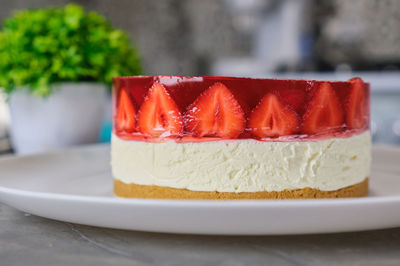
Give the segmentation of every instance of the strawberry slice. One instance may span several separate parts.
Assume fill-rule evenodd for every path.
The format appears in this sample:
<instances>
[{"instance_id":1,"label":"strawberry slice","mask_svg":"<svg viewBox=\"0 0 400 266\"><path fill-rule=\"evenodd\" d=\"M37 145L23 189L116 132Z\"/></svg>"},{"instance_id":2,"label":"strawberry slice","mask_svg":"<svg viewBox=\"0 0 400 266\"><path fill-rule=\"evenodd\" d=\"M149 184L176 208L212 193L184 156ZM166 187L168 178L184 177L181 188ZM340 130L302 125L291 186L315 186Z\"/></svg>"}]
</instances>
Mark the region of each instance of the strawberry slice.
<instances>
[{"instance_id":1,"label":"strawberry slice","mask_svg":"<svg viewBox=\"0 0 400 266\"><path fill-rule=\"evenodd\" d=\"M136 124L136 109L132 101L131 100L129 95L125 89L121 89L117 106L116 125L116 129L120 131L132 132L135 130Z\"/></svg>"},{"instance_id":2,"label":"strawberry slice","mask_svg":"<svg viewBox=\"0 0 400 266\"><path fill-rule=\"evenodd\" d=\"M254 136L261 138L272 137L285 136L290 135L294 133L298 130L299 126L299 118L296 112L291 109L278 98L278 96L272 93L269 93L264 96L260 102L253 110L250 116L248 123L248 127Z\"/></svg>"},{"instance_id":3,"label":"strawberry slice","mask_svg":"<svg viewBox=\"0 0 400 266\"><path fill-rule=\"evenodd\" d=\"M233 95L226 86L221 83L215 83L200 95L189 107L185 115L185 120L186 130L191 133L196 137L205 137L237 138L241 134L245 127L245 118L243 110Z\"/></svg>"},{"instance_id":4,"label":"strawberry slice","mask_svg":"<svg viewBox=\"0 0 400 266\"><path fill-rule=\"evenodd\" d=\"M354 78L348 81L351 83L351 88L346 106L346 121L347 127L351 129L355 129L364 128L367 124L368 117L366 93L365 89L365 85L363 81L359 78Z\"/></svg>"},{"instance_id":5,"label":"strawberry slice","mask_svg":"<svg viewBox=\"0 0 400 266\"><path fill-rule=\"evenodd\" d=\"M341 105L337 96L332 86L328 83L322 83L319 87L314 96L311 100L303 117L303 125L302 132L306 134L327 133L335 131L342 127L343 123L343 111Z\"/></svg>"},{"instance_id":6,"label":"strawberry slice","mask_svg":"<svg viewBox=\"0 0 400 266\"><path fill-rule=\"evenodd\" d=\"M162 84L156 82L149 90L139 111L138 116L138 125L139 131L145 135L153 137L167 137L180 135L183 131L183 123L182 116L176 104Z\"/></svg>"}]
</instances>

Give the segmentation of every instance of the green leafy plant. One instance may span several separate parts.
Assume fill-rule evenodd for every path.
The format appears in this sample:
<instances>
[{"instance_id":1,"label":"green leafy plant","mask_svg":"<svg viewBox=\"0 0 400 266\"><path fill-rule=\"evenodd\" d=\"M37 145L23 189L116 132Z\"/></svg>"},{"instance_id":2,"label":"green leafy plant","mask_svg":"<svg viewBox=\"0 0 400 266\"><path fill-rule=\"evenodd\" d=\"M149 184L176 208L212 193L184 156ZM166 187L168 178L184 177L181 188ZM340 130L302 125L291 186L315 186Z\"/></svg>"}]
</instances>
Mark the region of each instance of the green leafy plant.
<instances>
[{"instance_id":1,"label":"green leafy plant","mask_svg":"<svg viewBox=\"0 0 400 266\"><path fill-rule=\"evenodd\" d=\"M82 7L75 4L69 4L62 8L55 8L17 11L14 16L6 20L0 33L0 85L7 94L19 88L25 87L34 94L40 96L45 96L51 94L51 84L56 82L71 81L90 81L111 84L113 76L134 75L141 74L141 66L137 51L132 45L126 33L120 30L113 28L105 18L94 12L85 12Z\"/></svg>"}]
</instances>

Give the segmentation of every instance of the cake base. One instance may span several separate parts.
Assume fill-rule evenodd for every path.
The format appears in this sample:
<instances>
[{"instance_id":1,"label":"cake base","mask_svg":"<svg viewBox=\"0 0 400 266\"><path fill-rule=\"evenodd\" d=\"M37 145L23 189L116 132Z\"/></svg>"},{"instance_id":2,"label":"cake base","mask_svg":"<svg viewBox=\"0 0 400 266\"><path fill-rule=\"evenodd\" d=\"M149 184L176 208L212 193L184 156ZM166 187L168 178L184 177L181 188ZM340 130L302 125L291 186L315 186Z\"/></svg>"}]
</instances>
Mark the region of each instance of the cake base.
<instances>
[{"instance_id":1,"label":"cake base","mask_svg":"<svg viewBox=\"0 0 400 266\"><path fill-rule=\"evenodd\" d=\"M262 199L301 199L324 198L337 198L360 197L366 196L368 193L368 177L360 183L337 190L333 191L322 191L318 189L307 188L292 190L285 190L277 192L269 192L265 191L257 192L242 192L238 193L232 192L217 192L193 191L186 189L179 189L167 187L130 184L126 184L118 180L114 180L114 192L116 196L128 198L140 198L163 199L188 199L211 200Z\"/></svg>"}]
</instances>

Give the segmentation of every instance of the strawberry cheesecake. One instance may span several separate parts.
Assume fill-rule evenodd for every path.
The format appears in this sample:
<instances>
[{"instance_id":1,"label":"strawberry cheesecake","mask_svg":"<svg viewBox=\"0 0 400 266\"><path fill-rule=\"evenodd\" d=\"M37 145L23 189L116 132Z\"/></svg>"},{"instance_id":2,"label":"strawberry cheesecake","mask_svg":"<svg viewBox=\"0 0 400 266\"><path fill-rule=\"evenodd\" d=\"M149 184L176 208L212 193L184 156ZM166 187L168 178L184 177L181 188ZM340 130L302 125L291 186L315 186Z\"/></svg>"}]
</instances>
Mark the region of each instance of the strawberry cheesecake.
<instances>
[{"instance_id":1,"label":"strawberry cheesecake","mask_svg":"<svg viewBox=\"0 0 400 266\"><path fill-rule=\"evenodd\" d=\"M270 199L358 197L367 195L371 156L371 145L369 127L369 103L370 97L369 84L356 77L346 82L330 81L259 79L223 77L140 76L115 78L113 85L113 108L114 128L112 136L111 155L112 172L114 179L114 193L119 197L178 199Z\"/></svg>"}]
</instances>

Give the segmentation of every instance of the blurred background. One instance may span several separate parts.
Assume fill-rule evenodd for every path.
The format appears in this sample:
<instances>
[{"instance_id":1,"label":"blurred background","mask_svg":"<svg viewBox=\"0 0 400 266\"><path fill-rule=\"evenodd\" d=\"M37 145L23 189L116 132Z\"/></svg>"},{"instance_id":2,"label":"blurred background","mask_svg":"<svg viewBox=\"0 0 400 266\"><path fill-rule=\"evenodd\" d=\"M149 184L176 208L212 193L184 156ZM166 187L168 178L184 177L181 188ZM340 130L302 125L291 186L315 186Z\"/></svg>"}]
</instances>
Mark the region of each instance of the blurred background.
<instances>
[{"instance_id":1,"label":"blurred background","mask_svg":"<svg viewBox=\"0 0 400 266\"><path fill-rule=\"evenodd\" d=\"M142 72L147 75L160 74L189 75L220 75L271 78L297 78L335 80L345 80L358 75L371 84L372 94L372 119L371 126L374 142L395 145L400 145L400 1L396 0L199 0L117 0L79 0L73 2L84 7L85 11L95 11L109 20L112 26L126 32L136 47L141 60ZM0 23L12 15L14 10L32 8L45 8L51 6L63 6L71 2L63 0L0 0ZM13 122L9 111L7 97L3 93L0 108L0 149L3 153L12 151L13 147L10 141L10 126ZM108 93L105 100L101 123L95 137L66 142L58 146L66 146L84 143L108 140L110 131L111 107Z\"/></svg>"}]
</instances>

